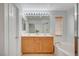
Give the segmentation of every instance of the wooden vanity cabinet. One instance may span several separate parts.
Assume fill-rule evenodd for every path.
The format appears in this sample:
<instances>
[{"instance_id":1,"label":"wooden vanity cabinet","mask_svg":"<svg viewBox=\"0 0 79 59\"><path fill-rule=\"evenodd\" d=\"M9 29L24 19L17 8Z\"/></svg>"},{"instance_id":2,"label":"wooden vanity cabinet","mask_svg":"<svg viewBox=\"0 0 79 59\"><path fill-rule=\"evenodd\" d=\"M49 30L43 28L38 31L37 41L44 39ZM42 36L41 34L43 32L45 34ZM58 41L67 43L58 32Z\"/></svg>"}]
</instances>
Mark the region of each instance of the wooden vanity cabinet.
<instances>
[{"instance_id":1,"label":"wooden vanity cabinet","mask_svg":"<svg viewBox=\"0 0 79 59\"><path fill-rule=\"evenodd\" d=\"M22 37L21 40L21 44L22 54L32 54L30 53L36 54L40 54L38 53L42 54L46 53L44 54L49 53L54 53L54 52L53 48L54 49L53 45L54 47L53 38L54 37Z\"/></svg>"}]
</instances>

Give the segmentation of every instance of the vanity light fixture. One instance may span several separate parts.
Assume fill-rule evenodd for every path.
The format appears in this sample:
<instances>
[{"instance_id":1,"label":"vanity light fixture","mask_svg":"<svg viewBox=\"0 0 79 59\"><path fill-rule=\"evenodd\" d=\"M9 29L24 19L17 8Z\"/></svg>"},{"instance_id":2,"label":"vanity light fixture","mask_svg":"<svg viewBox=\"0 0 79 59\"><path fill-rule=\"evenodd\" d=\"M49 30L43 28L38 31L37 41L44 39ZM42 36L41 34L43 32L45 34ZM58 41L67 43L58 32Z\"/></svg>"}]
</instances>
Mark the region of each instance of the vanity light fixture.
<instances>
[{"instance_id":1,"label":"vanity light fixture","mask_svg":"<svg viewBox=\"0 0 79 59\"><path fill-rule=\"evenodd\" d=\"M48 10L43 8L44 9L33 9L35 10L31 9L27 9L25 12L25 15L28 16L48 16L49 15L49 11Z\"/></svg>"}]
</instances>

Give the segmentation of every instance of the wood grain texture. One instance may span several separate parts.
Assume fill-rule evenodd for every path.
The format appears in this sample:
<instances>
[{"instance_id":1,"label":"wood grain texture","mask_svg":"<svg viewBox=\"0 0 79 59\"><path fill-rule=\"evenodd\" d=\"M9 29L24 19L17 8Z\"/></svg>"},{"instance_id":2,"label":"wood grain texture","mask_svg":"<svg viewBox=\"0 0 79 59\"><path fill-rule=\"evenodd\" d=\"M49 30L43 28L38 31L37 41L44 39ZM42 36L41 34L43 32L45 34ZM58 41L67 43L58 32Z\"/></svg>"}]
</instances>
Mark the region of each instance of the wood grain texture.
<instances>
[{"instance_id":1,"label":"wood grain texture","mask_svg":"<svg viewBox=\"0 0 79 59\"><path fill-rule=\"evenodd\" d=\"M22 40L21 43L22 50L22 54L45 54L48 53L46 54L50 53L54 53L54 49L53 44L54 46L53 37L22 37L21 40Z\"/></svg>"}]
</instances>

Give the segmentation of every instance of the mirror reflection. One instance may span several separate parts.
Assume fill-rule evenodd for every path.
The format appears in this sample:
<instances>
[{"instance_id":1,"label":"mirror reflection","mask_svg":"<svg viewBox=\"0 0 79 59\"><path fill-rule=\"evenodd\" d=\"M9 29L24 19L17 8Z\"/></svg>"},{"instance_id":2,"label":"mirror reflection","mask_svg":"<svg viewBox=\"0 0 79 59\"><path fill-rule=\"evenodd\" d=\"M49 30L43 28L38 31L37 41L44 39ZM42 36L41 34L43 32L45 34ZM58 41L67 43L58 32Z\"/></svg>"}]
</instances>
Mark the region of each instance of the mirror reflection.
<instances>
[{"instance_id":1,"label":"mirror reflection","mask_svg":"<svg viewBox=\"0 0 79 59\"><path fill-rule=\"evenodd\" d=\"M27 19L22 18L24 19L22 20L23 24L23 30L27 32L26 28L28 28L28 33L49 33L50 31L50 17L48 16L26 16Z\"/></svg>"}]
</instances>

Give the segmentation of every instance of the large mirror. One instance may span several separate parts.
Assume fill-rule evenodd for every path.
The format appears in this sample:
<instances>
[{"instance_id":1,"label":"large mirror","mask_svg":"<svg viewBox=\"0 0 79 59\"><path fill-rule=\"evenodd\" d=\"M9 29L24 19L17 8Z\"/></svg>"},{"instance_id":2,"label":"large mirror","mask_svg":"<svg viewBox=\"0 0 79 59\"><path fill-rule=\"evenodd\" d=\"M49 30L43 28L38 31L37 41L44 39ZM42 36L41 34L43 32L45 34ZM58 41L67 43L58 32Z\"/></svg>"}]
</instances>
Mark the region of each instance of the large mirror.
<instances>
[{"instance_id":1,"label":"large mirror","mask_svg":"<svg viewBox=\"0 0 79 59\"><path fill-rule=\"evenodd\" d=\"M50 17L48 16L26 16L26 17L22 19L22 23L23 27L22 25L23 31L26 31L28 33L49 33L50 31ZM28 28L28 30L25 29Z\"/></svg>"}]
</instances>

